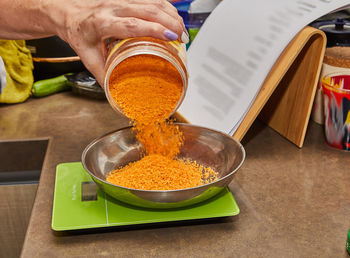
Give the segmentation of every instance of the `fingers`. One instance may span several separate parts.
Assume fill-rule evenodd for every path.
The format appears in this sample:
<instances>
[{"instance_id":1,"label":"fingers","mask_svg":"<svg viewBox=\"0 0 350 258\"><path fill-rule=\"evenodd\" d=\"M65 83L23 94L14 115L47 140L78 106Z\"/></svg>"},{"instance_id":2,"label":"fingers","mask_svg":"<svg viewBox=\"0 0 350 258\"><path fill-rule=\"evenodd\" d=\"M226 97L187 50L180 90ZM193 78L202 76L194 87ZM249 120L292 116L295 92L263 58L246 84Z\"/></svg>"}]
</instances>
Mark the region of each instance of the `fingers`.
<instances>
[{"instance_id":1,"label":"fingers","mask_svg":"<svg viewBox=\"0 0 350 258\"><path fill-rule=\"evenodd\" d=\"M99 31L102 39L113 38L121 39L125 38L134 37L147 36L157 38L164 40L174 40L178 39L184 43L188 43L188 37L186 33L182 31L176 33L159 23L155 22L148 21L136 18L115 18L103 26L102 25Z\"/></svg>"},{"instance_id":2,"label":"fingers","mask_svg":"<svg viewBox=\"0 0 350 258\"><path fill-rule=\"evenodd\" d=\"M75 50L78 55L80 56L81 60L86 68L92 73L102 88L104 88L104 67L105 63L101 53L102 53L101 49L100 48L102 47L96 47L94 48L82 48L82 51L78 50Z\"/></svg>"},{"instance_id":3,"label":"fingers","mask_svg":"<svg viewBox=\"0 0 350 258\"><path fill-rule=\"evenodd\" d=\"M161 10L170 16L175 19L179 22L183 29L183 31L186 31L185 25L184 25L182 17L178 14L178 10L169 2L165 0L144 0L146 1L141 0L142 2L142 3L150 5L152 8L153 9ZM139 0L133 0L136 1L141 1Z\"/></svg>"},{"instance_id":4,"label":"fingers","mask_svg":"<svg viewBox=\"0 0 350 258\"><path fill-rule=\"evenodd\" d=\"M172 4L165 0L129 0L130 2L130 4L141 5L150 5L155 9L161 10L167 13L171 16L175 18L178 16L178 12L177 10Z\"/></svg>"},{"instance_id":5,"label":"fingers","mask_svg":"<svg viewBox=\"0 0 350 258\"><path fill-rule=\"evenodd\" d=\"M175 33L180 36L184 30L183 27L183 23L182 18L178 15L170 15L166 12L160 9L158 9L151 5L143 5L141 9L139 5L130 4L122 8L116 8L114 11L114 15L118 17L124 18L128 18L132 17L147 21L158 23L162 25Z\"/></svg>"}]
</instances>

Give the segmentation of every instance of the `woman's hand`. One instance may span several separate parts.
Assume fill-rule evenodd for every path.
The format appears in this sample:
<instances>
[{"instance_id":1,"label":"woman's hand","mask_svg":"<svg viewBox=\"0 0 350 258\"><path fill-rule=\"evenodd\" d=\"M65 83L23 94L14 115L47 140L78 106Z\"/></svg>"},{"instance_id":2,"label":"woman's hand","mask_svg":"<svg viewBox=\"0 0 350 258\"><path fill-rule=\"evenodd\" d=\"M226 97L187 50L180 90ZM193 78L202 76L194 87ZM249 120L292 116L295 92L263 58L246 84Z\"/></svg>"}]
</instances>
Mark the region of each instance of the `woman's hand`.
<instances>
[{"instance_id":1,"label":"woman's hand","mask_svg":"<svg viewBox=\"0 0 350 258\"><path fill-rule=\"evenodd\" d=\"M143 36L149 36L165 40L172 40L179 39L186 43L188 42L188 36L181 17L179 16L176 8L171 5L167 0L90 0L74 1L70 0L58 1L52 5L60 5L56 8L52 9L53 19L57 25L57 34L63 39L68 42L79 56L86 67L95 77L102 87L103 85L104 68L106 55L105 40L109 38L116 39L122 39L130 37Z\"/></svg>"},{"instance_id":2,"label":"woman's hand","mask_svg":"<svg viewBox=\"0 0 350 258\"><path fill-rule=\"evenodd\" d=\"M104 65L106 54L105 42L106 38L119 39L140 36L149 36L166 40L180 39L184 43L188 43L188 36L182 20L177 11L167 0L58 0L0 0L1 4L0 15L0 38L7 39L30 39L57 35L70 44L70 45L80 57L85 66L95 77L103 87Z\"/></svg>"}]
</instances>

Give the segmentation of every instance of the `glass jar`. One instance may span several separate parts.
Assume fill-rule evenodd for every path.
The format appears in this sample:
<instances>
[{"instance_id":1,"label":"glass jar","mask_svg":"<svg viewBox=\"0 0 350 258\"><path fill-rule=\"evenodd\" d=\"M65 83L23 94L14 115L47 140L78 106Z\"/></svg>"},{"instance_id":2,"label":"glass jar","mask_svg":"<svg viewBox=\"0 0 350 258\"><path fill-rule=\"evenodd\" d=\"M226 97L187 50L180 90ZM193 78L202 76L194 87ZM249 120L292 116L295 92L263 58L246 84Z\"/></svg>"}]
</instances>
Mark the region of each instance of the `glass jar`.
<instances>
[{"instance_id":1,"label":"glass jar","mask_svg":"<svg viewBox=\"0 0 350 258\"><path fill-rule=\"evenodd\" d=\"M104 88L105 88L106 96L111 106L116 110L122 113L123 112L111 96L110 89L110 79L111 75L115 69L118 69L118 65L127 58L138 55L153 55L164 59L169 62L175 67L182 79L182 94L172 114L173 115L184 99L187 88L188 80L188 76L186 64L186 54L185 45L177 41L165 41L149 37L140 37L136 38L131 38L112 42L107 44L108 55L105 67Z\"/></svg>"}]
</instances>

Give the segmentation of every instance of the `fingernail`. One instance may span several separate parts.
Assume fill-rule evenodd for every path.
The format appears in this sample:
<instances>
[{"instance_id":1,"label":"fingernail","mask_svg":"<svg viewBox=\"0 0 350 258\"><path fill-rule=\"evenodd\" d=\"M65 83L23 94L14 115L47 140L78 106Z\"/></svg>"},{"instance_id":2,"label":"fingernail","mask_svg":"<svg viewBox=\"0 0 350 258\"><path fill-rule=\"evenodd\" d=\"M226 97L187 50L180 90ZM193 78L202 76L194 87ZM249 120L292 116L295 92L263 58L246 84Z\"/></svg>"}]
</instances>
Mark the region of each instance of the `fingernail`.
<instances>
[{"instance_id":1,"label":"fingernail","mask_svg":"<svg viewBox=\"0 0 350 258\"><path fill-rule=\"evenodd\" d=\"M185 26L184 31L185 32L188 37L189 35L188 30L186 28Z\"/></svg>"},{"instance_id":2,"label":"fingernail","mask_svg":"<svg viewBox=\"0 0 350 258\"><path fill-rule=\"evenodd\" d=\"M171 40L176 40L178 37L178 35L172 31L168 30L166 30L164 34L165 34L166 37Z\"/></svg>"},{"instance_id":3,"label":"fingernail","mask_svg":"<svg viewBox=\"0 0 350 258\"><path fill-rule=\"evenodd\" d=\"M183 30L188 36L188 32L185 25L182 25Z\"/></svg>"},{"instance_id":4,"label":"fingernail","mask_svg":"<svg viewBox=\"0 0 350 258\"><path fill-rule=\"evenodd\" d=\"M186 44L189 43L189 37L184 31L181 36L181 41Z\"/></svg>"}]
</instances>

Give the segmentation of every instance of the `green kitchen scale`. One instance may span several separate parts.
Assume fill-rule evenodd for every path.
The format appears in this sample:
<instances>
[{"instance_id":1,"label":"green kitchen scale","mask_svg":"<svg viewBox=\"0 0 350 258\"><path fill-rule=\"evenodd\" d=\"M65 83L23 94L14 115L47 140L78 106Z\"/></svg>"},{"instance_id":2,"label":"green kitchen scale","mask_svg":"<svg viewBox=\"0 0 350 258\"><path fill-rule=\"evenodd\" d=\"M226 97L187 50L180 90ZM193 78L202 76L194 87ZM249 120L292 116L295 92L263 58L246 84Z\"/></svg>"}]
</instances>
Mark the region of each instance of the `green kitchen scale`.
<instances>
[{"instance_id":1,"label":"green kitchen scale","mask_svg":"<svg viewBox=\"0 0 350 258\"><path fill-rule=\"evenodd\" d=\"M99 189L85 170L80 162L58 164L56 170L56 176L52 220L52 229L56 231L78 230L131 225L165 222L169 222L213 218L232 216L239 214L239 208L230 190L226 188L217 195L208 200L196 205L174 209L151 209L141 208L122 203L109 196Z\"/></svg>"}]
</instances>

